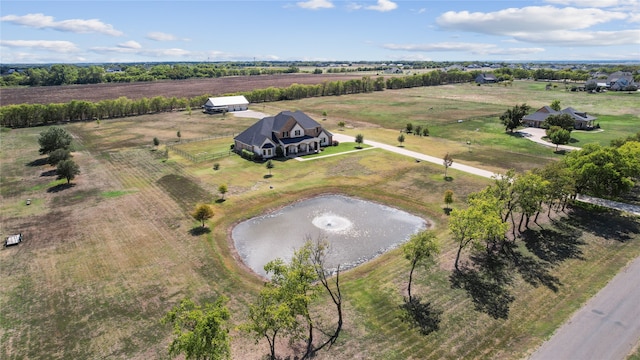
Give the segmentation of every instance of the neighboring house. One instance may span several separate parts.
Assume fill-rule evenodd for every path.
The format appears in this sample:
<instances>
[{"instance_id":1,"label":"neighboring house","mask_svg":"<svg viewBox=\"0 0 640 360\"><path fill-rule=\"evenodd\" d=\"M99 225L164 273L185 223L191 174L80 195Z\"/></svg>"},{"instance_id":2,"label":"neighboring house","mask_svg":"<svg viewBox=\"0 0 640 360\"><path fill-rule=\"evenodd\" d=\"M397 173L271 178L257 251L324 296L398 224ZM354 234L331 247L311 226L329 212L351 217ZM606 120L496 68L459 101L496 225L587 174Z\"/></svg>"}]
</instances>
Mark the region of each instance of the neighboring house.
<instances>
[{"instance_id":1,"label":"neighboring house","mask_svg":"<svg viewBox=\"0 0 640 360\"><path fill-rule=\"evenodd\" d=\"M493 83L497 83L499 81L498 80L494 74L481 73L483 74L479 74L475 79L475 82L479 84Z\"/></svg>"},{"instance_id":2,"label":"neighboring house","mask_svg":"<svg viewBox=\"0 0 640 360\"><path fill-rule=\"evenodd\" d=\"M388 68L384 70L384 73L391 74L402 74L403 72L403 70L397 67L391 67L393 68Z\"/></svg>"},{"instance_id":3,"label":"neighboring house","mask_svg":"<svg viewBox=\"0 0 640 360\"><path fill-rule=\"evenodd\" d=\"M263 118L234 138L234 150L239 153L243 150L248 150L262 158L271 158L276 156L276 149L281 148L283 156L294 156L300 154L317 152L322 147L332 145L332 133L324 129L319 123L300 111L283 111L276 115Z\"/></svg>"},{"instance_id":4,"label":"neighboring house","mask_svg":"<svg viewBox=\"0 0 640 360\"><path fill-rule=\"evenodd\" d=\"M212 113L218 112L237 111L247 110L249 102L244 96L227 96L225 97L221 97L209 98L204 105L205 112Z\"/></svg>"},{"instance_id":5,"label":"neighboring house","mask_svg":"<svg viewBox=\"0 0 640 360\"><path fill-rule=\"evenodd\" d=\"M598 118L590 115L585 112L580 112L570 107L569 107L560 111L553 110L550 106L544 106L535 112L523 117L522 121L525 126L538 128L542 126L547 117L551 115L559 115L565 113L570 115L574 120L574 127L577 129L587 129L593 127L593 122Z\"/></svg>"}]
</instances>

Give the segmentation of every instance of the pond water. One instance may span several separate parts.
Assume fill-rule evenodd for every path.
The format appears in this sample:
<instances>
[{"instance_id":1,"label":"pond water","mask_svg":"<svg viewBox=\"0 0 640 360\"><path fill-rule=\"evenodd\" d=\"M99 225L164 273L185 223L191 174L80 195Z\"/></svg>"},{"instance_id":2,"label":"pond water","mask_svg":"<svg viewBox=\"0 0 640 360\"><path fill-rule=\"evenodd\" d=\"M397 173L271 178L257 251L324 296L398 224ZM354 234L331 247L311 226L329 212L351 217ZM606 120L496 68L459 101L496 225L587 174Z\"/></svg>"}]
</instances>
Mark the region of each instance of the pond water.
<instances>
[{"instance_id":1,"label":"pond water","mask_svg":"<svg viewBox=\"0 0 640 360\"><path fill-rule=\"evenodd\" d=\"M270 261L279 258L288 261L295 250L303 246L306 239L310 238L314 241L320 237L328 239L330 246L326 261L328 268L336 268L339 264L342 269L352 268L398 246L409 239L411 235L424 229L429 225L424 219L394 208L367 201L339 195L325 195L295 203L268 214L250 219L239 224L232 230L232 237L236 248L243 262L258 274L265 276L264 265Z\"/></svg>"}]
</instances>

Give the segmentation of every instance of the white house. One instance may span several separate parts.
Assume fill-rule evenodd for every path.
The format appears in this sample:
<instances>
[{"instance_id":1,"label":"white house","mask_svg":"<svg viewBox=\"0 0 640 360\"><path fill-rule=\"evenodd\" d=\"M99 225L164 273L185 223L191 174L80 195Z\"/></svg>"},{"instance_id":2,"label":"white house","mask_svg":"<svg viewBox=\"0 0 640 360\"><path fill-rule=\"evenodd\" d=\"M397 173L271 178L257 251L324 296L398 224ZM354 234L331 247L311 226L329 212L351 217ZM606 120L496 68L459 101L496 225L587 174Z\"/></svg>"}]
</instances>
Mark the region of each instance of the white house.
<instances>
[{"instance_id":1,"label":"white house","mask_svg":"<svg viewBox=\"0 0 640 360\"><path fill-rule=\"evenodd\" d=\"M212 113L218 112L233 111L238 111L247 110L249 103L245 96L239 95L241 96L233 96L219 97L209 98L204 105L205 112Z\"/></svg>"}]
</instances>

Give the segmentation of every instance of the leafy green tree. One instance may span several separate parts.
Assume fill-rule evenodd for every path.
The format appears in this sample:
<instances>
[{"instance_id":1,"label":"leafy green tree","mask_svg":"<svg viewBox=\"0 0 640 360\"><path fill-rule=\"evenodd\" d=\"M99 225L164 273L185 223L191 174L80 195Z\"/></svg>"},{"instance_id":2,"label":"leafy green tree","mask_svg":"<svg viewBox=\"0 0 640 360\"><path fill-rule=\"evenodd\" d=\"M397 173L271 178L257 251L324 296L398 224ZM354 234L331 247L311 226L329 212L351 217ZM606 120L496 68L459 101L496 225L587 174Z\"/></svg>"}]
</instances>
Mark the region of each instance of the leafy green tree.
<instances>
[{"instance_id":1,"label":"leafy green tree","mask_svg":"<svg viewBox=\"0 0 640 360\"><path fill-rule=\"evenodd\" d=\"M192 217L198 221L201 221L203 229L205 226L205 220L207 220L213 217L214 213L213 209L210 205L206 204L197 204L193 212L191 213Z\"/></svg>"},{"instance_id":2,"label":"leafy green tree","mask_svg":"<svg viewBox=\"0 0 640 360\"><path fill-rule=\"evenodd\" d=\"M222 295L212 304L206 304L204 308L187 299L182 300L181 303L168 312L162 320L163 324L172 324L175 337L169 347L169 354L173 357L184 354L186 359L194 359L201 360L210 359L222 360L231 358L229 331L227 323L230 317L230 313L226 305L229 299Z\"/></svg>"},{"instance_id":3,"label":"leafy green tree","mask_svg":"<svg viewBox=\"0 0 640 360\"><path fill-rule=\"evenodd\" d=\"M548 116L545 120L542 126L546 128L550 128L553 126L557 126L570 132L574 129L575 125L574 119L568 114L557 114Z\"/></svg>"},{"instance_id":4,"label":"leafy green tree","mask_svg":"<svg viewBox=\"0 0 640 360\"><path fill-rule=\"evenodd\" d=\"M446 190L444 194L444 202L447 210L450 209L450 205L453 203L453 199L454 193L452 190Z\"/></svg>"},{"instance_id":5,"label":"leafy green tree","mask_svg":"<svg viewBox=\"0 0 640 360\"><path fill-rule=\"evenodd\" d=\"M50 153L47 162L52 165L56 165L60 162L64 160L67 160L71 158L71 154L69 150L60 148L61 149L57 149Z\"/></svg>"},{"instance_id":6,"label":"leafy green tree","mask_svg":"<svg viewBox=\"0 0 640 360\"><path fill-rule=\"evenodd\" d=\"M179 129L176 134L177 138L178 136L179 142L181 139L181 132Z\"/></svg>"},{"instance_id":7,"label":"leafy green tree","mask_svg":"<svg viewBox=\"0 0 640 360\"><path fill-rule=\"evenodd\" d=\"M402 146L405 140L405 138L404 134L400 134L397 139L400 144L400 146Z\"/></svg>"},{"instance_id":8,"label":"leafy green tree","mask_svg":"<svg viewBox=\"0 0 640 360\"><path fill-rule=\"evenodd\" d=\"M273 160L268 160L265 166L269 171L269 176L271 176L272 172L271 172L272 170L275 166L272 161Z\"/></svg>"},{"instance_id":9,"label":"leafy green tree","mask_svg":"<svg viewBox=\"0 0 640 360\"><path fill-rule=\"evenodd\" d=\"M499 117L504 126L505 124L505 131L512 131L522 125L522 118L529 112L531 107L525 104L520 105L516 105L511 109L509 109Z\"/></svg>"},{"instance_id":10,"label":"leafy green tree","mask_svg":"<svg viewBox=\"0 0 640 360\"><path fill-rule=\"evenodd\" d=\"M429 136L429 131L428 127L425 126L422 130L422 135L425 136Z\"/></svg>"},{"instance_id":11,"label":"leafy green tree","mask_svg":"<svg viewBox=\"0 0 640 360\"><path fill-rule=\"evenodd\" d=\"M550 106L553 110L558 111L562 110L561 109L560 100L553 100Z\"/></svg>"},{"instance_id":12,"label":"leafy green tree","mask_svg":"<svg viewBox=\"0 0 640 360\"><path fill-rule=\"evenodd\" d=\"M218 191L221 195L223 200L225 195L228 191L227 185L223 184L222 184L218 187Z\"/></svg>"},{"instance_id":13,"label":"leafy green tree","mask_svg":"<svg viewBox=\"0 0 640 360\"><path fill-rule=\"evenodd\" d=\"M355 142L358 144L358 148L361 148L364 140L364 136L361 134L357 134L355 138Z\"/></svg>"},{"instance_id":14,"label":"leafy green tree","mask_svg":"<svg viewBox=\"0 0 640 360\"><path fill-rule=\"evenodd\" d=\"M568 143L571 139L571 135L570 131L564 129L558 126L552 126L546 130L546 134L553 144L557 145L556 146L555 150L558 150L559 145L563 145Z\"/></svg>"},{"instance_id":15,"label":"leafy green tree","mask_svg":"<svg viewBox=\"0 0 640 360\"><path fill-rule=\"evenodd\" d=\"M344 121L340 121L339 123L338 121L338 127L341 129L339 130L343 130L345 126L346 125Z\"/></svg>"},{"instance_id":16,"label":"leafy green tree","mask_svg":"<svg viewBox=\"0 0 640 360\"><path fill-rule=\"evenodd\" d=\"M454 265L456 270L460 272L459 265L459 261L462 250L471 243L480 248L483 240L488 244L495 242L496 239L503 238L508 227L508 224L502 221L501 213L503 205L500 200L488 191L484 191L469 197L468 202L468 208L460 210L456 209L452 210L449 224L449 228L458 246Z\"/></svg>"},{"instance_id":17,"label":"leafy green tree","mask_svg":"<svg viewBox=\"0 0 640 360\"><path fill-rule=\"evenodd\" d=\"M156 137L154 137L153 140L153 144L155 147L159 146L160 142L158 138Z\"/></svg>"},{"instance_id":18,"label":"leafy green tree","mask_svg":"<svg viewBox=\"0 0 640 360\"><path fill-rule=\"evenodd\" d=\"M40 146L39 153L45 155L43 154L48 154L58 149L70 149L72 137L67 131L60 127L51 127L46 130L40 133L40 137L38 138L38 142Z\"/></svg>"},{"instance_id":19,"label":"leafy green tree","mask_svg":"<svg viewBox=\"0 0 640 360\"><path fill-rule=\"evenodd\" d=\"M405 128L407 133L412 133L413 129L413 124L411 123L407 123Z\"/></svg>"},{"instance_id":20,"label":"leafy green tree","mask_svg":"<svg viewBox=\"0 0 640 360\"><path fill-rule=\"evenodd\" d=\"M421 136L422 136L422 129L423 129L421 125L417 125L416 127L415 125L414 131L414 135Z\"/></svg>"},{"instance_id":21,"label":"leafy green tree","mask_svg":"<svg viewBox=\"0 0 640 360\"><path fill-rule=\"evenodd\" d=\"M629 157L620 153L619 148L603 147L598 144L588 144L578 151L572 151L563 158L564 163L571 171L574 175L575 179L575 189L577 193L586 194L599 197L616 197L630 190L634 184L632 178L638 174L635 169Z\"/></svg>"},{"instance_id":22,"label":"leafy green tree","mask_svg":"<svg viewBox=\"0 0 640 360\"><path fill-rule=\"evenodd\" d=\"M68 159L58 162L56 172L59 179L66 179L68 184L78 175L80 174L79 166L72 160Z\"/></svg>"},{"instance_id":23,"label":"leafy green tree","mask_svg":"<svg viewBox=\"0 0 640 360\"><path fill-rule=\"evenodd\" d=\"M447 178L447 176L448 168L453 165L453 160L452 156L448 153L447 152L443 158L443 164L445 167L445 172L444 177Z\"/></svg>"},{"instance_id":24,"label":"leafy green tree","mask_svg":"<svg viewBox=\"0 0 640 360\"><path fill-rule=\"evenodd\" d=\"M436 236L432 231L424 230L412 236L409 241L405 243L402 247L405 259L407 259L411 264L411 269L409 274L409 278L407 290L408 296L408 301L412 302L411 284L412 286L413 274L416 266L421 265L427 267L432 259L433 256L439 253L439 246L436 240Z\"/></svg>"},{"instance_id":25,"label":"leafy green tree","mask_svg":"<svg viewBox=\"0 0 640 360\"><path fill-rule=\"evenodd\" d=\"M628 136L625 138L620 138L612 140L611 141L611 146L614 147L619 147L626 143L627 142L631 141L640 142L640 131L635 134Z\"/></svg>"}]
</instances>

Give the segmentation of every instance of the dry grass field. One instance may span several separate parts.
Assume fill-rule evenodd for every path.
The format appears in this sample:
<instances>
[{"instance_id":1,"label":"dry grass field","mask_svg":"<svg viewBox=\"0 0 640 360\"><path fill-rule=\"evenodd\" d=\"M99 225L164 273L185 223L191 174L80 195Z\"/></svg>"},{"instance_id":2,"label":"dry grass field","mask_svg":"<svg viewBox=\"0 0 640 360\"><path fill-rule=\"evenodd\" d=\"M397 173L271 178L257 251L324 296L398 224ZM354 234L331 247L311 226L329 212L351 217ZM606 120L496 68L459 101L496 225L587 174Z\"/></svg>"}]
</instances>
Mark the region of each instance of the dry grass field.
<instances>
[{"instance_id":1,"label":"dry grass field","mask_svg":"<svg viewBox=\"0 0 640 360\"><path fill-rule=\"evenodd\" d=\"M321 353L318 359L483 359L523 359L619 270L640 253L640 222L616 212L578 209L559 215L560 222L544 221L530 236L551 236L563 240L563 248L549 249L541 259L521 240L518 249L532 266L513 269L512 293L515 298L507 319L495 319L475 309L466 291L452 288L449 281L456 248L448 234L442 199L445 190L454 189L456 207L461 207L467 195L488 185L491 181L449 169L453 181L444 181L442 168L376 149L311 161L276 161L270 178L264 164L253 164L235 155L195 164L170 152L167 160L162 154L166 144L174 144L194 153L225 147L255 119L195 113L158 114L115 120L66 125L75 138L74 159L83 171L69 188L56 178L38 154L37 137L42 128L18 129L0 134L0 212L3 236L22 231L25 242L0 251L0 358L5 359L49 359L90 358L133 359L166 358L172 331L158 320L185 296L202 303L224 294L231 298L233 359L258 359L268 352L266 343L257 343L236 329L263 282L240 263L229 238L234 223L320 193L341 193L395 206L433 221L443 248L435 269L417 271L415 292L443 311L440 330L423 337L399 319L399 308L405 289L409 266L397 249L344 274L345 324L340 340L330 351ZM394 143L398 127L409 121L430 123L435 134L428 138L408 136L405 147L428 153L455 152L456 160L498 171L514 166L521 171L555 159L552 153L532 147L524 140L498 135L492 122L471 119L489 117L522 100L504 98L515 90L460 85L399 91L258 105L254 110L272 114L285 109L302 109L320 120L322 111L329 112L323 125L337 133L339 120L347 122L346 134L364 133L366 138ZM188 215L198 201L212 203L216 214L208 224L209 232L193 231L199 224ZM603 114L638 114L638 107L621 95L618 104L602 104ZM517 89L530 105L545 104L550 94L523 86ZM470 153L463 141L466 131L486 140L486 151L474 143ZM230 137L189 144L188 139L226 135ZM216 202L221 183L230 188L223 202ZM278 354L294 355L283 342ZM470 99L458 98L461 89L472 92ZM584 102L575 106L563 97L562 105L580 108ZM158 150L152 146L154 136L162 142ZM211 169L214 162L220 163L220 170ZM178 145L177 130L185 144ZM318 307L330 301L320 298ZM629 112L614 110L628 106ZM431 107L437 116L427 115Z\"/></svg>"}]
</instances>

